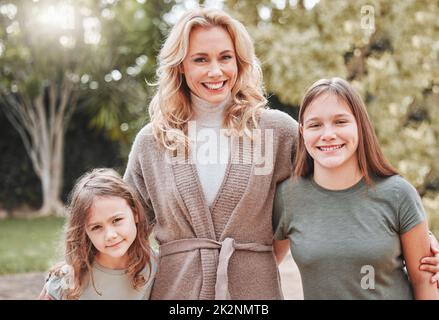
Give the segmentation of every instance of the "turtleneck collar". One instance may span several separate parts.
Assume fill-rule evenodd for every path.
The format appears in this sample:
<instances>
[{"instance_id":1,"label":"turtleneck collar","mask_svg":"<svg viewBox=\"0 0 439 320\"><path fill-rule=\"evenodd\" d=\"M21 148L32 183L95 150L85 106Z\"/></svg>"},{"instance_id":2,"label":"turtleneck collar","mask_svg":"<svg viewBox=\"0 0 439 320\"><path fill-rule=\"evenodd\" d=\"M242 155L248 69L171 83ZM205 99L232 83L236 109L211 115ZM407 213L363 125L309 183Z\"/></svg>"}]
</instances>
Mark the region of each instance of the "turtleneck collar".
<instances>
[{"instance_id":1,"label":"turtleneck collar","mask_svg":"<svg viewBox=\"0 0 439 320\"><path fill-rule=\"evenodd\" d=\"M232 100L231 93L229 93L226 99L222 102L218 104L212 104L205 100L200 98L192 93L191 94L191 104L193 108L194 112L194 118L193 120L197 121L197 126L208 127L220 127L222 126L224 111L226 107L230 105Z\"/></svg>"}]
</instances>

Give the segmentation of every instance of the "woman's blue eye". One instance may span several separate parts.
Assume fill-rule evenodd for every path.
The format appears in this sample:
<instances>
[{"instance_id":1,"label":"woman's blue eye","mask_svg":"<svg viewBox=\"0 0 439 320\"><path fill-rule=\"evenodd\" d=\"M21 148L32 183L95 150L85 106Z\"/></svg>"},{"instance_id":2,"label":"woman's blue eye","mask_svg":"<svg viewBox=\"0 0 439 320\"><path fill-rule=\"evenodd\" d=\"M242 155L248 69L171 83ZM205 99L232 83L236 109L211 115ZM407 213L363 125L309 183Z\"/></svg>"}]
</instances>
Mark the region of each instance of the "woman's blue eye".
<instances>
[{"instance_id":1,"label":"woman's blue eye","mask_svg":"<svg viewBox=\"0 0 439 320\"><path fill-rule=\"evenodd\" d=\"M201 57L197 58L195 58L194 61L197 62L204 62L207 60L205 58Z\"/></svg>"},{"instance_id":2,"label":"woman's blue eye","mask_svg":"<svg viewBox=\"0 0 439 320\"><path fill-rule=\"evenodd\" d=\"M230 55L226 55L222 57L224 58L222 59L228 60L232 59L232 56Z\"/></svg>"}]
</instances>

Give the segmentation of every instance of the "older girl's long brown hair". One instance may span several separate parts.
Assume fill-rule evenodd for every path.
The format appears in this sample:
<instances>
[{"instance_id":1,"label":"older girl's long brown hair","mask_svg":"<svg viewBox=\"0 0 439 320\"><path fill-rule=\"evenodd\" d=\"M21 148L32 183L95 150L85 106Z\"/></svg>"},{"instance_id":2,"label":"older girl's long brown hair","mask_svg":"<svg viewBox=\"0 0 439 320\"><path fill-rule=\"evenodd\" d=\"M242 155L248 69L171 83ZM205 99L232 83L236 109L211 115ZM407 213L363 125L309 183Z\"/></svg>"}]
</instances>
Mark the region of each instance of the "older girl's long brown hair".
<instances>
[{"instance_id":1,"label":"older girl's long brown hair","mask_svg":"<svg viewBox=\"0 0 439 320\"><path fill-rule=\"evenodd\" d=\"M94 169L81 177L76 184L71 193L65 230L65 263L73 269L73 285L62 295L67 299L78 299L90 280L95 290L99 293L94 284L92 273L92 265L97 251L88 237L85 228L88 215L93 202L96 197L118 197L126 200L134 215L138 217L136 238L128 250L129 262L127 273L131 277L133 287L137 289L145 284L148 281L140 274L148 263L151 271L151 262L152 256L149 241L149 231L146 217L136 193L131 190L122 179L117 172L111 169Z\"/></svg>"},{"instance_id":2,"label":"older girl's long brown hair","mask_svg":"<svg viewBox=\"0 0 439 320\"><path fill-rule=\"evenodd\" d=\"M358 165L367 185L373 184L371 176L387 177L397 174L396 170L385 157L381 150L379 143L370 120L367 113L365 105L359 94L355 90L348 82L340 78L332 78L318 80L307 90L301 103L299 113L299 125L303 129L303 116L307 108L315 99L324 94L331 94L342 100L348 105L352 112L357 123L359 140L357 150ZM308 153L304 144L302 130L299 130L299 139L296 154L294 174L296 176L308 177L314 173L314 160Z\"/></svg>"}]
</instances>

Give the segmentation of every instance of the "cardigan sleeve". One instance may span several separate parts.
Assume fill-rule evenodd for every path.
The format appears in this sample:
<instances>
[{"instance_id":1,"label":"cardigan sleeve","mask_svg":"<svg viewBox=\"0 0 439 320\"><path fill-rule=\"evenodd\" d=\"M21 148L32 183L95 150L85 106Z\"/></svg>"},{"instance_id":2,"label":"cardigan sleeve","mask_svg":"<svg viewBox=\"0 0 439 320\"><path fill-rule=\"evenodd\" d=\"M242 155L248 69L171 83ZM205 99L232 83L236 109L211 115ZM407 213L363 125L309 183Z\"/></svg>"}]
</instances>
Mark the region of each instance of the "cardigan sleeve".
<instances>
[{"instance_id":1,"label":"cardigan sleeve","mask_svg":"<svg viewBox=\"0 0 439 320\"><path fill-rule=\"evenodd\" d=\"M275 136L277 148L275 151L275 156L274 179L278 184L291 176L293 170L293 166L296 150L298 135L298 125L296 121L286 113L278 110L270 110L266 113L267 117L267 128L273 128L275 131Z\"/></svg>"},{"instance_id":2,"label":"cardigan sleeve","mask_svg":"<svg viewBox=\"0 0 439 320\"><path fill-rule=\"evenodd\" d=\"M128 163L124 175L123 179L138 195L143 208L146 214L148 222L151 226L155 221L155 216L148 191L145 182L145 178L142 172L140 165L140 155L138 151L138 145L139 143L138 136L134 142L128 158Z\"/></svg>"}]
</instances>

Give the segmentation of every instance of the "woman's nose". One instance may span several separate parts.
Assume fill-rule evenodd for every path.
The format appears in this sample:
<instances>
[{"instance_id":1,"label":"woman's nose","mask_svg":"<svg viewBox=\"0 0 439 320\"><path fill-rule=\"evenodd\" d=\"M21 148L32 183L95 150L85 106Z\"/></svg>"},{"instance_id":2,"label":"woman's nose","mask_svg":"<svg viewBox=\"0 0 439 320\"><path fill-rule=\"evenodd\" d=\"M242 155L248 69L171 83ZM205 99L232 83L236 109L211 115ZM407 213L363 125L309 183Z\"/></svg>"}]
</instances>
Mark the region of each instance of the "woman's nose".
<instances>
[{"instance_id":1,"label":"woman's nose","mask_svg":"<svg viewBox=\"0 0 439 320\"><path fill-rule=\"evenodd\" d=\"M209 67L208 77L214 77L221 76L222 74L221 68L217 62L212 62Z\"/></svg>"}]
</instances>

